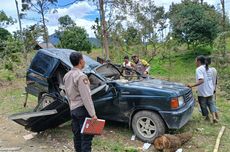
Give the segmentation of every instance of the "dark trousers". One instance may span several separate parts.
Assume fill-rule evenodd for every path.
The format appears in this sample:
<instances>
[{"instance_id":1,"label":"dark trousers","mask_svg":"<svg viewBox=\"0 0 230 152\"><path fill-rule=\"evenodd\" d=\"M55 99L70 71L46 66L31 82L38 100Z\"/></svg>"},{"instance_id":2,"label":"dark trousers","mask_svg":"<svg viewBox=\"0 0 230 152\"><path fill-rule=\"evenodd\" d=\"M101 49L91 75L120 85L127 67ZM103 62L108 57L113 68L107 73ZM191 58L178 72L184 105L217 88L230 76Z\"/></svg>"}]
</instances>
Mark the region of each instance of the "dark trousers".
<instances>
[{"instance_id":1,"label":"dark trousers","mask_svg":"<svg viewBox=\"0 0 230 152\"><path fill-rule=\"evenodd\" d=\"M203 116L208 116L209 112L208 111L208 108L211 113L216 112L216 108L213 100L213 96L205 97L198 96L198 99L202 113Z\"/></svg>"},{"instance_id":2,"label":"dark trousers","mask_svg":"<svg viewBox=\"0 0 230 152\"><path fill-rule=\"evenodd\" d=\"M83 125L84 121L86 117L90 117L87 111L84 106L80 107L79 107L71 111L72 123L72 129L74 136L74 147L76 152L91 152L91 148L93 136L91 135L87 135L81 134L81 129Z\"/></svg>"}]
</instances>

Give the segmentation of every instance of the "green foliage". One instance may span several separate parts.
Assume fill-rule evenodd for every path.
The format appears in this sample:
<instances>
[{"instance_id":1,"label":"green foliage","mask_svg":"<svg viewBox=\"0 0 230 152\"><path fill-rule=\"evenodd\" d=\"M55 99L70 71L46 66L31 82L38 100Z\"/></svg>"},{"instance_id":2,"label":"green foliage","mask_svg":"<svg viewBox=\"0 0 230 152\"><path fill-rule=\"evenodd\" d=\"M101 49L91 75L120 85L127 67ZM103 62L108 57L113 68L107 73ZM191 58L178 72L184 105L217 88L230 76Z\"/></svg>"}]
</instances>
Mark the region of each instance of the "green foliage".
<instances>
[{"instance_id":1,"label":"green foliage","mask_svg":"<svg viewBox=\"0 0 230 152\"><path fill-rule=\"evenodd\" d=\"M53 4L57 3L57 0L35 0L37 1L29 0L22 0L22 11L26 11L30 10L33 11L38 12L42 9L41 8L45 10L49 8L51 4Z\"/></svg>"},{"instance_id":2,"label":"green foliage","mask_svg":"<svg viewBox=\"0 0 230 152\"><path fill-rule=\"evenodd\" d=\"M178 4L173 4L170 6L170 10L168 14L172 28L173 32L173 34L179 41L187 43L188 45L191 44L195 47L201 44L212 44L214 39L217 37L217 33L219 32L220 28L221 14L216 11L213 6L209 6L207 3L201 4L197 1L185 0Z\"/></svg>"},{"instance_id":3,"label":"green foliage","mask_svg":"<svg viewBox=\"0 0 230 152\"><path fill-rule=\"evenodd\" d=\"M99 39L101 42L101 47L102 45L102 31L101 24L98 17L97 19L96 17L95 21L95 25L94 25L90 28L92 28L93 31L94 29L94 33L97 39Z\"/></svg>"},{"instance_id":4,"label":"green foliage","mask_svg":"<svg viewBox=\"0 0 230 152\"><path fill-rule=\"evenodd\" d=\"M46 43L48 43L48 30L46 24L47 19L45 19L45 14L48 13L51 7L55 6L58 1L56 0L22 0L22 10L24 13L23 16L26 16L26 13L24 12L27 12L31 11L37 13L42 17L40 19L39 17L38 23L42 22L42 26L43 38ZM57 10L53 9L53 13L57 12L55 11Z\"/></svg>"},{"instance_id":5,"label":"green foliage","mask_svg":"<svg viewBox=\"0 0 230 152\"><path fill-rule=\"evenodd\" d=\"M61 33L60 39L60 43L58 45L59 47L73 49L77 51L85 51L90 52L91 50L91 45L88 39L88 35L85 29L77 26L73 26L75 27L70 27L65 30L64 31L62 35Z\"/></svg>"},{"instance_id":6,"label":"green foliage","mask_svg":"<svg viewBox=\"0 0 230 152\"><path fill-rule=\"evenodd\" d=\"M4 59L5 63L4 61L4 68L9 70L13 71L14 63L20 63L20 61L21 63L19 54L22 50L22 45L23 45L21 41L12 37L9 37L7 41L4 42L4 46L2 50L0 50L0 54L2 59Z\"/></svg>"},{"instance_id":7,"label":"green foliage","mask_svg":"<svg viewBox=\"0 0 230 152\"><path fill-rule=\"evenodd\" d=\"M27 52L27 53L33 50L35 46L36 44L37 46L37 40L39 36L42 36L43 30L42 32L42 27L37 24L35 24L23 29L22 32L24 40L24 45ZM15 39L20 39L21 35L20 37L20 31L16 31L15 33L14 31L14 35Z\"/></svg>"},{"instance_id":8,"label":"green foliage","mask_svg":"<svg viewBox=\"0 0 230 152\"><path fill-rule=\"evenodd\" d=\"M6 42L6 48L5 46L3 57L6 56L8 56L6 57L13 55L11 54L17 53L22 51L22 42L19 40L12 37L11 38L10 36Z\"/></svg>"},{"instance_id":9,"label":"green foliage","mask_svg":"<svg viewBox=\"0 0 230 152\"><path fill-rule=\"evenodd\" d=\"M8 37L12 35L9 33L10 32L3 28L0 28L0 40L3 41L7 40Z\"/></svg>"},{"instance_id":10,"label":"green foliage","mask_svg":"<svg viewBox=\"0 0 230 152\"><path fill-rule=\"evenodd\" d=\"M230 72L230 54L227 46L230 45L229 41L228 41L230 38L230 31L229 31L219 34L219 35L216 39L214 45L216 49L216 53L214 54L215 60L214 60L218 69L218 72L220 81L219 85L220 83L221 90L225 92L225 98L226 96L229 101L230 99L230 82L229 78Z\"/></svg>"},{"instance_id":11,"label":"green foliage","mask_svg":"<svg viewBox=\"0 0 230 152\"><path fill-rule=\"evenodd\" d=\"M0 72L0 80L11 81L15 79L15 75L12 73L13 72L7 69L1 69Z\"/></svg>"},{"instance_id":12,"label":"green foliage","mask_svg":"<svg viewBox=\"0 0 230 152\"><path fill-rule=\"evenodd\" d=\"M0 27L9 25L14 23L16 21L13 21L12 17L8 17L5 13L4 11L0 11Z\"/></svg>"},{"instance_id":13,"label":"green foliage","mask_svg":"<svg viewBox=\"0 0 230 152\"><path fill-rule=\"evenodd\" d=\"M6 61L4 67L6 69L10 71L13 71L13 65L12 61L8 60L10 61Z\"/></svg>"},{"instance_id":14,"label":"green foliage","mask_svg":"<svg viewBox=\"0 0 230 152\"><path fill-rule=\"evenodd\" d=\"M124 40L127 46L128 44L129 46L131 45L140 44L141 42L141 35L139 31L134 27L133 26L129 26L125 32L124 33Z\"/></svg>"},{"instance_id":15,"label":"green foliage","mask_svg":"<svg viewBox=\"0 0 230 152\"><path fill-rule=\"evenodd\" d=\"M65 15L65 16L60 17L58 20L61 27L65 29L65 28L70 27L72 27L76 25L75 23L69 15Z\"/></svg>"}]
</instances>

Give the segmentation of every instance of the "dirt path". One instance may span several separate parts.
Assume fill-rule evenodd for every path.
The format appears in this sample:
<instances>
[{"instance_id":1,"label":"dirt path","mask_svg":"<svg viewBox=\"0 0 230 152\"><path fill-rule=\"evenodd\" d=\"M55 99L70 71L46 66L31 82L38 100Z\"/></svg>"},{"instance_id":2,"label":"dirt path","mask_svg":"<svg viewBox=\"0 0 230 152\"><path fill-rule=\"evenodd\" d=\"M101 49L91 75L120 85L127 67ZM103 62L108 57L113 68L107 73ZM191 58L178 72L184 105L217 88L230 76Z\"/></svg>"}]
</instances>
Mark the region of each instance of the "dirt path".
<instances>
[{"instance_id":1,"label":"dirt path","mask_svg":"<svg viewBox=\"0 0 230 152\"><path fill-rule=\"evenodd\" d=\"M4 116L0 116L0 149L7 148L15 148L19 147L21 149L18 151L27 152L66 152L73 151L71 143L61 143L54 138L50 135L46 133L36 135L33 139L29 140L26 140L22 137L25 135L30 134L30 132L25 130L24 128L9 120Z\"/></svg>"}]
</instances>

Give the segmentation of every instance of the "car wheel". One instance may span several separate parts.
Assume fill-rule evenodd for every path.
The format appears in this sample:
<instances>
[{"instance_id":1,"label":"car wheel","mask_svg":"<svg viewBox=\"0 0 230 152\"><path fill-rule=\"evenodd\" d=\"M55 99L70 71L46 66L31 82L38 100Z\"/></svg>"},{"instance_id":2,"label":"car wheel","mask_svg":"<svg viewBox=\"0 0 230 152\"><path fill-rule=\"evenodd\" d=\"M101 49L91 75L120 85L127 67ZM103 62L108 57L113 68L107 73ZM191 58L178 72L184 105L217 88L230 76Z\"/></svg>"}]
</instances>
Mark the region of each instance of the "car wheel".
<instances>
[{"instance_id":1,"label":"car wheel","mask_svg":"<svg viewBox=\"0 0 230 152\"><path fill-rule=\"evenodd\" d=\"M154 139L160 135L164 134L165 132L165 125L163 121L159 115L154 112L148 111L140 111L135 114L132 120L132 128L136 136L140 139L145 142L149 142L149 143L153 142Z\"/></svg>"},{"instance_id":2,"label":"car wheel","mask_svg":"<svg viewBox=\"0 0 230 152\"><path fill-rule=\"evenodd\" d=\"M38 104L35 108L34 111L40 111L44 108L50 104L55 101L54 97L53 97L50 95L46 93L42 94L42 95L38 100Z\"/></svg>"}]
</instances>

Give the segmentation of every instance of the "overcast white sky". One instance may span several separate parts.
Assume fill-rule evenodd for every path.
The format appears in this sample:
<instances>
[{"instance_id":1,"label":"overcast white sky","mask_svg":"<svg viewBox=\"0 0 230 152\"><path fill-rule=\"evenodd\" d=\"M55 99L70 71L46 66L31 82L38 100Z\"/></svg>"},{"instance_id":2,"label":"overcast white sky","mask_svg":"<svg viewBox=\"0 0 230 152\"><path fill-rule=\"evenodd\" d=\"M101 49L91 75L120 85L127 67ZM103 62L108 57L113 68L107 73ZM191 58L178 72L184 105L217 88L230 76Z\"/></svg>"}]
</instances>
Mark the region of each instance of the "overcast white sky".
<instances>
[{"instance_id":1,"label":"overcast white sky","mask_svg":"<svg viewBox=\"0 0 230 152\"><path fill-rule=\"evenodd\" d=\"M50 34L54 33L55 29L57 29L58 25L58 18L67 14L75 21L77 25L85 28L90 37L95 37L93 32L91 28L98 13L96 10L95 6L85 1L84 2L80 2L64 8L57 8L58 12L54 14L50 13L47 14L46 17L49 21L47 24L48 28ZM0 0L0 10L3 10L8 16L12 16L13 18L17 19L16 9L15 2L14 0ZM177 3L181 2L181 0L155 0L155 4L159 6L164 6L167 11L169 7L172 2ZM24 20L26 19L22 20L22 26L24 27L35 24L36 22L32 20ZM18 25L17 23L13 25L8 27L6 28L11 32L19 29ZM219 0L204 0L204 1L214 5L217 6L219 2ZM58 6L59 5L60 6L69 2L74 1L72 0L59 0ZM227 13L230 13L230 0L226 0L226 9ZM36 15L30 13L27 17L33 19ZM21 0L18 0L20 8L21 8Z\"/></svg>"}]
</instances>

